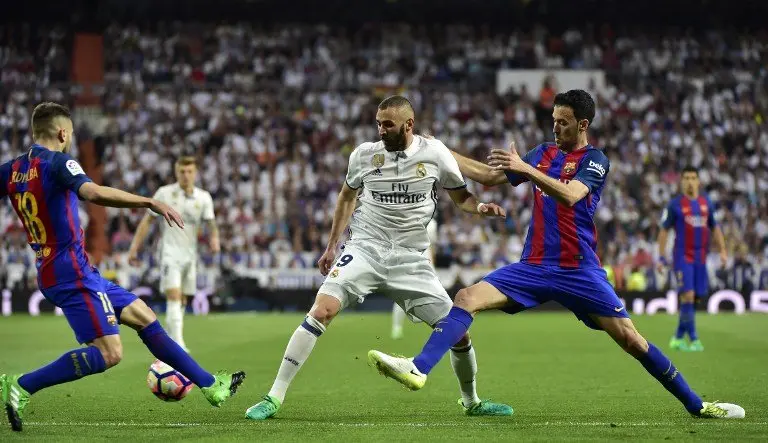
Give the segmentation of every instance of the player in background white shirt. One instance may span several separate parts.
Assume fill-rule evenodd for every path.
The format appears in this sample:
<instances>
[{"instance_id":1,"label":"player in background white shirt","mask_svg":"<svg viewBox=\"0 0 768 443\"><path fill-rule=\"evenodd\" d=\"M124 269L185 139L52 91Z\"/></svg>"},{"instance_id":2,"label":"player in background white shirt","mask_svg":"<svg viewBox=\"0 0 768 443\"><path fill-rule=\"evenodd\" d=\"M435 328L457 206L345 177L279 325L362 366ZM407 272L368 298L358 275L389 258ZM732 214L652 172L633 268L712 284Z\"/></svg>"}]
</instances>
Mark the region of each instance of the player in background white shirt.
<instances>
[{"instance_id":1,"label":"player in background white shirt","mask_svg":"<svg viewBox=\"0 0 768 443\"><path fill-rule=\"evenodd\" d=\"M493 203L481 203L468 191L456 160L449 149L440 141L413 134L415 116L410 102L402 96L392 96L381 102L376 117L381 142L360 144L350 155L347 176L338 197L327 247L318 263L321 273L327 277L318 291L314 305L290 339L272 387L264 399L246 411L246 419L261 420L274 416L283 404L287 389L300 368L309 356L318 338L342 309L356 303L362 303L368 294L377 293L390 297L410 315L432 326L448 315L453 304L425 253L431 242L426 228L436 212L438 186L447 190L454 203L465 212L487 216L505 216L504 210ZM512 415L512 409L507 405L480 400L476 391L475 375L477 367L474 349L467 333L453 348L451 363L460 385L461 403L467 415ZM344 246L340 258L336 260L337 245L349 222L351 234Z\"/></svg>"},{"instance_id":2,"label":"player in background white shirt","mask_svg":"<svg viewBox=\"0 0 768 443\"><path fill-rule=\"evenodd\" d=\"M404 334L403 326L406 316L406 314L402 307L395 301L392 308L392 326L391 337L396 340L402 338ZM435 243L437 240L438 225L436 220L432 219L427 226L427 230L430 240L430 245L424 253L429 259L434 267L436 256L436 250Z\"/></svg>"},{"instance_id":3,"label":"player in background white shirt","mask_svg":"<svg viewBox=\"0 0 768 443\"><path fill-rule=\"evenodd\" d=\"M159 254L161 267L160 290L166 295L166 326L171 337L183 348L188 351L183 336L183 319L188 297L195 295L197 280L197 253L198 233L204 223L208 226L209 233L210 249L214 254L220 251L219 233L215 220L212 198L208 192L195 186L197 168L194 157L180 157L174 167L177 183L160 187L156 192L153 198L168 204L178 211L185 219L185 229L168 229L165 223L160 224ZM128 257L130 265L139 266L138 252L145 241L156 215L148 211L138 226L130 247Z\"/></svg>"}]
</instances>

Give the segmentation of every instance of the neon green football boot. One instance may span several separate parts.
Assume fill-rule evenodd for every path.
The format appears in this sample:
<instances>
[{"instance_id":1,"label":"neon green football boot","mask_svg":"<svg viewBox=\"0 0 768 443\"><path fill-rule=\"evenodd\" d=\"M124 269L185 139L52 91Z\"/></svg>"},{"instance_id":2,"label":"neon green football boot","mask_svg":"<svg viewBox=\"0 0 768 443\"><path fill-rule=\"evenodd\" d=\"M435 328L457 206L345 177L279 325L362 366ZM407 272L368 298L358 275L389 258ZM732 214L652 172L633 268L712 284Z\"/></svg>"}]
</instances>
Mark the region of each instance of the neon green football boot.
<instances>
[{"instance_id":1,"label":"neon green football boot","mask_svg":"<svg viewBox=\"0 0 768 443\"><path fill-rule=\"evenodd\" d=\"M275 415L279 410L281 406L281 402L278 398L268 395L264 396L262 401L252 406L246 410L245 418L252 420L265 420Z\"/></svg>"},{"instance_id":2,"label":"neon green football boot","mask_svg":"<svg viewBox=\"0 0 768 443\"><path fill-rule=\"evenodd\" d=\"M700 352L704 350L703 344L699 339L692 341L689 345L687 349L687 351L694 352Z\"/></svg>"},{"instance_id":3,"label":"neon green football boot","mask_svg":"<svg viewBox=\"0 0 768 443\"><path fill-rule=\"evenodd\" d=\"M214 384L208 387L202 387L201 390L206 398L212 406L219 407L227 400L234 395L245 378L245 373L241 371L230 374L223 371L218 371L214 376Z\"/></svg>"},{"instance_id":4,"label":"neon green football boot","mask_svg":"<svg viewBox=\"0 0 768 443\"><path fill-rule=\"evenodd\" d=\"M511 406L501 403L495 403L488 400L481 400L480 402L473 404L468 407L464 405L462 399L458 399L458 404L464 409L465 415L470 416L512 416L514 411Z\"/></svg>"},{"instance_id":5,"label":"neon green football boot","mask_svg":"<svg viewBox=\"0 0 768 443\"><path fill-rule=\"evenodd\" d=\"M22 374L12 376L3 374L0 377L0 395L2 398L12 430L18 432L22 431L23 425L23 413L25 408L29 402L30 398L30 394L18 384L18 379Z\"/></svg>"},{"instance_id":6,"label":"neon green football boot","mask_svg":"<svg viewBox=\"0 0 768 443\"><path fill-rule=\"evenodd\" d=\"M688 349L688 345L685 339L683 338L677 338L673 336L670 340L669 345L669 347L673 350L683 351L687 351Z\"/></svg>"}]
</instances>

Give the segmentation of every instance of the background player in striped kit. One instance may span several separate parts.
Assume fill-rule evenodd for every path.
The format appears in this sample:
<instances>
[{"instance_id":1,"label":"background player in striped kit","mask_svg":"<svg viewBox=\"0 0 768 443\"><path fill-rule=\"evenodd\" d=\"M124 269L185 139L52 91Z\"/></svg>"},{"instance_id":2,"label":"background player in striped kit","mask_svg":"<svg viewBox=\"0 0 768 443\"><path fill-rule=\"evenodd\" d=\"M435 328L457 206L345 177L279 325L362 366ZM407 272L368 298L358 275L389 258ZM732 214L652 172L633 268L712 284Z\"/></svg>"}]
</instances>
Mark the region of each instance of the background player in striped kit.
<instances>
[{"instance_id":1,"label":"background player in striped kit","mask_svg":"<svg viewBox=\"0 0 768 443\"><path fill-rule=\"evenodd\" d=\"M681 194L672 199L663 212L658 242L659 263L663 267L667 265L666 252L669 230L675 230L675 239L673 251L673 264L678 287L678 293L680 302L679 321L676 333L670 340L670 347L676 350L703 351L703 346L697 334L695 322L695 304L697 297L704 297L708 295L709 287L709 274L707 268L707 257L710 247L710 237L714 237L714 241L719 253L722 266L727 264L728 258L723 232L716 223L714 216L714 208L708 197L700 193L700 182L697 168L687 167L682 171L681 182ZM690 340L690 344L685 341L686 333Z\"/></svg>"}]
</instances>

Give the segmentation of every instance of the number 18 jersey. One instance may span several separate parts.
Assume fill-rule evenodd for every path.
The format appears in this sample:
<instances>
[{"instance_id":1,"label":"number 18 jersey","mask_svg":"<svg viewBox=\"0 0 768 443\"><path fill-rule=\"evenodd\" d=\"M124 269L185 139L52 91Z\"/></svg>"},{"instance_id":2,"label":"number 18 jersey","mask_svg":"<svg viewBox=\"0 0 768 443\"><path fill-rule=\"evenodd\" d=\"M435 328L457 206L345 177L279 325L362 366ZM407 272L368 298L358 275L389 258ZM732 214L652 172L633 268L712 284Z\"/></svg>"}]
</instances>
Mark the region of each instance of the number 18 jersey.
<instances>
[{"instance_id":1,"label":"number 18 jersey","mask_svg":"<svg viewBox=\"0 0 768 443\"><path fill-rule=\"evenodd\" d=\"M85 252L84 237L78 213L78 189L85 183L91 181L76 160L66 153L53 151L39 145L33 145L28 152L0 166L0 198L8 196L16 213L24 225L31 248L35 251L39 285L42 290L61 283L83 279L92 269Z\"/></svg>"}]
</instances>

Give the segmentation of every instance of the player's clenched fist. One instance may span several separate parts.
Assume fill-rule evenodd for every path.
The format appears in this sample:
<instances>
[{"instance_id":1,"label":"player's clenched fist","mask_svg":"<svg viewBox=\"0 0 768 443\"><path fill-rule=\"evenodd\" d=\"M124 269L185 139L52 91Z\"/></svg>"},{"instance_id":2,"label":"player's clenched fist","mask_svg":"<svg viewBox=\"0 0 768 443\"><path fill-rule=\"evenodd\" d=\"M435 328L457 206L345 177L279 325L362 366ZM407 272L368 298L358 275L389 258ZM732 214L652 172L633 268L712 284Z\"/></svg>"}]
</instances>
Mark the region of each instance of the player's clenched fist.
<instances>
[{"instance_id":1,"label":"player's clenched fist","mask_svg":"<svg viewBox=\"0 0 768 443\"><path fill-rule=\"evenodd\" d=\"M322 275L327 275L330 271L330 270L334 263L335 259L335 251L328 249L323 253L317 264Z\"/></svg>"}]
</instances>

